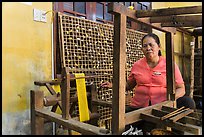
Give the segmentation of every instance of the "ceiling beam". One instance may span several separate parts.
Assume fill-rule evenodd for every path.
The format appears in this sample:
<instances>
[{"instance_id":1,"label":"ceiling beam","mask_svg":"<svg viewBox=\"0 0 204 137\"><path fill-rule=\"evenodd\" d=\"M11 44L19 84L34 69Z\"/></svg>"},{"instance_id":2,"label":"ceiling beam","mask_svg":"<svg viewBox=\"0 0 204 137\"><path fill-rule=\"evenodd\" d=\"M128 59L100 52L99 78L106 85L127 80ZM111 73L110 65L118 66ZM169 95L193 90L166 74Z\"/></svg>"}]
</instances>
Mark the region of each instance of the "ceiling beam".
<instances>
[{"instance_id":1,"label":"ceiling beam","mask_svg":"<svg viewBox=\"0 0 204 137\"><path fill-rule=\"evenodd\" d=\"M155 17L151 17L150 19L150 23L156 23L171 22L182 22L180 23L187 22L198 22L202 23L202 15L195 15L183 16L179 16L171 15L173 16L169 16Z\"/></svg>"},{"instance_id":2,"label":"ceiling beam","mask_svg":"<svg viewBox=\"0 0 204 137\"><path fill-rule=\"evenodd\" d=\"M202 22L170 22L166 23L161 23L161 26L164 27L202 27Z\"/></svg>"},{"instance_id":3,"label":"ceiling beam","mask_svg":"<svg viewBox=\"0 0 204 137\"><path fill-rule=\"evenodd\" d=\"M169 8L158 9L146 10L137 10L136 12L136 16L137 18L152 17L163 16L174 15L189 14L195 14L202 13L202 6L190 6L188 7Z\"/></svg>"},{"instance_id":4,"label":"ceiling beam","mask_svg":"<svg viewBox=\"0 0 204 137\"><path fill-rule=\"evenodd\" d=\"M202 36L202 28L200 29L194 29L193 32L194 35Z\"/></svg>"}]
</instances>

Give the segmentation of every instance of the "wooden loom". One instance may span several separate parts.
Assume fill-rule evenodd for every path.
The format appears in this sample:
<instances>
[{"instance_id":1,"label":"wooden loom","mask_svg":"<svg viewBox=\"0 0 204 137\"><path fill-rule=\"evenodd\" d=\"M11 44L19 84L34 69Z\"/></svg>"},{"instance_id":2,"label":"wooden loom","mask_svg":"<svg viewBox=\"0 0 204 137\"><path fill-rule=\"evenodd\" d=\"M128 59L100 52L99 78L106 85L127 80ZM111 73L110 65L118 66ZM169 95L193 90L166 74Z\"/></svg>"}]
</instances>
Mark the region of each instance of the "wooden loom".
<instances>
[{"instance_id":1,"label":"wooden loom","mask_svg":"<svg viewBox=\"0 0 204 137\"><path fill-rule=\"evenodd\" d=\"M135 10L130 10L123 6L119 4L115 3L110 3L108 6L110 12L114 14L114 45L113 50L114 52L113 57L114 61L113 72L113 95L112 104L105 102L100 102L95 99L93 94L91 103L112 107L112 125L111 131L95 126L91 124L80 122L75 118L70 118L69 113L69 101L72 100L69 96L70 89L70 85L71 78L69 72L66 67L63 69L62 76L63 79L61 81L39 82L34 83L38 85L46 86L52 95L56 95L50 85L57 83L61 83L62 87L62 94L61 99L57 100L57 103L61 106L62 110L62 115L57 114L49 111L43 108L44 106L43 100L44 98L43 92L31 90L31 123L32 128L31 133L34 134L43 134L44 124L44 118L54 122L58 123L71 130L74 130L83 134L95 134L100 135L121 134L124 130L126 125L142 120L149 121L155 123L162 123L162 127L165 128L166 126L171 127L175 127L180 130L189 132L195 134L200 134L199 128L194 127L191 125L200 125L202 116L198 113L192 112L188 115L184 115L177 119L168 121L160 119L162 117L171 112L176 110L175 105L175 94L174 75L174 71L173 42L173 34L171 29L166 29L156 26L150 24L135 17ZM166 48L167 49L166 57L168 61L167 66L167 86L168 95L167 97L168 101L134 111L125 114L125 93L124 95L125 87L125 64L126 60L124 60L126 57L125 51L126 35L126 18L128 17L137 22L160 31L165 32L166 42ZM188 125L182 124L184 123L188 123ZM114 107L111 105L114 104Z\"/></svg>"}]
</instances>

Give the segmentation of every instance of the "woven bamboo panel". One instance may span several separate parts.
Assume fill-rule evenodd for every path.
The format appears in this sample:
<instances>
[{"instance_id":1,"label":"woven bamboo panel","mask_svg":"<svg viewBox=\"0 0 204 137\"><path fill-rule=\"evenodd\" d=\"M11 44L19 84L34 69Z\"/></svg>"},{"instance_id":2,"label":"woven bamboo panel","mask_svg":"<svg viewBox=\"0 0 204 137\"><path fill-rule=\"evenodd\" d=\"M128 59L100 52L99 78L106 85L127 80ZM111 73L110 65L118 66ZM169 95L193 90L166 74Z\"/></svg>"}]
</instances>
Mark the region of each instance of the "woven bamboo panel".
<instances>
[{"instance_id":1,"label":"woven bamboo panel","mask_svg":"<svg viewBox=\"0 0 204 137\"><path fill-rule=\"evenodd\" d=\"M101 76L94 79L86 80L86 83L89 84L92 82L97 85L98 92L96 97L100 100L107 101L112 101L112 89L104 89L100 88L100 84L106 81L112 82L113 66L113 25L103 24L96 22L68 15L60 13L58 15L59 22L60 46L60 54L62 62L62 67L68 67L71 73L84 73L87 75L96 75ZM127 29L127 34L126 43L127 47L126 52L127 56L126 69L126 76L128 76L131 68L134 62L138 60L144 56L141 50L141 38L146 34L141 32L129 29ZM101 115L100 122L99 120L100 126L106 120L111 120L111 109L106 107L98 106L98 111Z\"/></svg>"}]
</instances>

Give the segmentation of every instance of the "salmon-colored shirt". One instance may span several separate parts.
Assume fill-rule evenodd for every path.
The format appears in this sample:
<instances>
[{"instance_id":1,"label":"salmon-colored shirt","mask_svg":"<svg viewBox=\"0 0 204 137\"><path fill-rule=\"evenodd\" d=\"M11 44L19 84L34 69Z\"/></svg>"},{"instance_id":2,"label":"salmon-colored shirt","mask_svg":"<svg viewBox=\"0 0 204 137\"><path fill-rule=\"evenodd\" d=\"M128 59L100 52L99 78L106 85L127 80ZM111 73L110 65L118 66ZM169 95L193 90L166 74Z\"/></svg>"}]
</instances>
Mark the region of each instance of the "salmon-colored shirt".
<instances>
[{"instance_id":1,"label":"salmon-colored shirt","mask_svg":"<svg viewBox=\"0 0 204 137\"><path fill-rule=\"evenodd\" d=\"M164 57L160 56L159 63L154 68L150 68L148 65L145 57L141 59L134 63L133 68L132 66L131 72L128 78L129 82L137 80L136 81L137 84L134 90L135 95L131 100L130 106L140 107L146 107L150 104L149 103L150 100L152 105L165 101L167 97L166 96L167 91L166 78L166 60ZM175 84L183 84L184 82L182 76L178 67L176 63L175 64Z\"/></svg>"}]
</instances>

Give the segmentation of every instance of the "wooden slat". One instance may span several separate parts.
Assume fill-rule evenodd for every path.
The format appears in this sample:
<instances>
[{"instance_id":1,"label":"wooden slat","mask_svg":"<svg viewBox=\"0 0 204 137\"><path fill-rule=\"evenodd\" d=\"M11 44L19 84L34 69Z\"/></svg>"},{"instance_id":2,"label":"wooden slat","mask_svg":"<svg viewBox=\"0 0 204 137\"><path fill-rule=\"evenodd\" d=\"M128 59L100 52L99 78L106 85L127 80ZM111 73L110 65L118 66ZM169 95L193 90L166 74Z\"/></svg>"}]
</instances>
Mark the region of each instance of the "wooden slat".
<instances>
[{"instance_id":1,"label":"wooden slat","mask_svg":"<svg viewBox=\"0 0 204 137\"><path fill-rule=\"evenodd\" d=\"M182 107L178 109L170 113L169 113L166 115L162 117L161 116L161 120L163 120L173 116L174 115L178 114L179 112L180 111L186 111L184 110L180 110L183 109L185 107Z\"/></svg>"},{"instance_id":2,"label":"wooden slat","mask_svg":"<svg viewBox=\"0 0 204 137\"><path fill-rule=\"evenodd\" d=\"M72 119L66 120L61 117L61 115L48 111L50 110L44 109L36 109L36 115L38 115L39 116L50 120L64 126L71 130L72 130L76 131L85 135L85 134L88 135L107 135L109 132L109 130L97 127L89 124L83 123L79 121Z\"/></svg>"},{"instance_id":3,"label":"wooden slat","mask_svg":"<svg viewBox=\"0 0 204 137\"><path fill-rule=\"evenodd\" d=\"M163 105L171 106L172 108L173 104L173 101L167 100L169 101L167 101L157 104L143 108L136 110L126 113L125 117L126 119L125 118L126 122L126 125L131 124L135 122L141 121L140 114L143 113L151 114L152 109L155 108L161 109Z\"/></svg>"},{"instance_id":4,"label":"wooden slat","mask_svg":"<svg viewBox=\"0 0 204 137\"><path fill-rule=\"evenodd\" d=\"M198 112L194 112L190 114L187 116L199 119L202 119L202 114ZM162 108L161 109L168 112L172 112L173 111L177 109L175 108L174 108L166 106L162 106Z\"/></svg>"},{"instance_id":5,"label":"wooden slat","mask_svg":"<svg viewBox=\"0 0 204 137\"><path fill-rule=\"evenodd\" d=\"M188 109L188 110L179 114L175 116L170 118L171 121L174 122L175 122L184 117L193 112L193 110L192 109Z\"/></svg>"},{"instance_id":6,"label":"wooden slat","mask_svg":"<svg viewBox=\"0 0 204 137\"><path fill-rule=\"evenodd\" d=\"M65 52L63 47L66 46L64 44L65 42L63 38L64 38L63 28L62 21L62 15L63 17L62 13L58 12L58 15L59 19L58 17L59 34L60 32L59 37L59 44L60 48L58 49L60 49L60 53L61 65L62 69L64 67L66 67L65 58Z\"/></svg>"},{"instance_id":7,"label":"wooden slat","mask_svg":"<svg viewBox=\"0 0 204 137\"><path fill-rule=\"evenodd\" d=\"M136 16L137 18L150 17L163 16L174 15L189 14L193 14L202 13L202 6L190 6L188 7L169 8L158 9L146 10L139 10L136 12Z\"/></svg>"},{"instance_id":8,"label":"wooden slat","mask_svg":"<svg viewBox=\"0 0 204 137\"><path fill-rule=\"evenodd\" d=\"M174 128L181 131L185 131L193 134L198 135L200 134L200 132L199 128L195 128L195 127L189 125L185 125L181 123L168 121L163 121L159 119L161 118L152 115L150 114L141 113L141 117L140 115L141 119L142 119L146 121L152 122L159 125L160 124L170 127Z\"/></svg>"},{"instance_id":9,"label":"wooden slat","mask_svg":"<svg viewBox=\"0 0 204 137\"><path fill-rule=\"evenodd\" d=\"M112 121L115 121L111 123L112 129L112 134L122 134L122 133L125 129L125 85L126 81L125 76L126 56L126 16L123 14L116 14L114 17L114 34L113 53L113 90L112 101L114 102L114 106L112 109Z\"/></svg>"}]
</instances>

